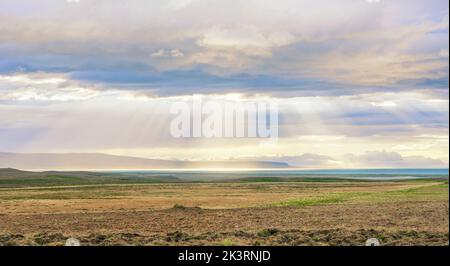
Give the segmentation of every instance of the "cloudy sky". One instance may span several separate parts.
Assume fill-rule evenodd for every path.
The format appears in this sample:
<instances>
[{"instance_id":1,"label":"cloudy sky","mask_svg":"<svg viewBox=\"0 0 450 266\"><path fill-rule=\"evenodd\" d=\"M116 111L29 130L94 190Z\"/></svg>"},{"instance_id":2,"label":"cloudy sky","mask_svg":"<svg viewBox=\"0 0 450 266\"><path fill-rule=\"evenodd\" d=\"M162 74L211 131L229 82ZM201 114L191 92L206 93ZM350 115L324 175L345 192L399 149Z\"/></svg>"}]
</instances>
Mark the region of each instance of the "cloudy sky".
<instances>
[{"instance_id":1,"label":"cloudy sky","mask_svg":"<svg viewBox=\"0 0 450 266\"><path fill-rule=\"evenodd\" d=\"M156 158L191 160L264 159L287 161L294 165L310 168L335 167L448 167L449 135L449 8L447 0L161 0L1 0L0 5L0 152L95 152ZM264 148L257 139L173 139L169 133L170 116L169 107L174 102L200 96L211 100L266 101L278 103L280 108L280 138L277 145Z\"/></svg>"}]
</instances>

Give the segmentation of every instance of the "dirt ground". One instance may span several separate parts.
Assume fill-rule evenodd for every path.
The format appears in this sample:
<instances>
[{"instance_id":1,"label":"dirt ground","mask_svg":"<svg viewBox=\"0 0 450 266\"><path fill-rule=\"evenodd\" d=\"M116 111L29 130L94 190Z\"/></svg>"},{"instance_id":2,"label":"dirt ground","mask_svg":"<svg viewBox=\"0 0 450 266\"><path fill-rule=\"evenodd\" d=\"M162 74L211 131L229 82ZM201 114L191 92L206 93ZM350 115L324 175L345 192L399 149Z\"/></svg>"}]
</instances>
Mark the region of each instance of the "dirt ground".
<instances>
[{"instance_id":1,"label":"dirt ground","mask_svg":"<svg viewBox=\"0 0 450 266\"><path fill-rule=\"evenodd\" d=\"M449 245L449 214L448 183L429 182L309 183L226 184L177 184L157 185L80 187L17 189L0 190L0 245L63 245L67 238L76 237L85 245L363 245L368 238L377 237L383 245Z\"/></svg>"}]
</instances>

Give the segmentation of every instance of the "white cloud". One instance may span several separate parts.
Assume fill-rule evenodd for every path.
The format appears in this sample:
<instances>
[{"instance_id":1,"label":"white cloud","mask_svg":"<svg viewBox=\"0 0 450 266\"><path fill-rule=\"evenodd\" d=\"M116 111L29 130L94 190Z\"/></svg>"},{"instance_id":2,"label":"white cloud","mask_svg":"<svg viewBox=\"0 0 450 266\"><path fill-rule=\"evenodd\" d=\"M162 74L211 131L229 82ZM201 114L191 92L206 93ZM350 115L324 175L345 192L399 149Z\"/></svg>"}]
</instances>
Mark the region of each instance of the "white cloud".
<instances>
[{"instance_id":1,"label":"white cloud","mask_svg":"<svg viewBox=\"0 0 450 266\"><path fill-rule=\"evenodd\" d=\"M201 39L198 40L198 45L208 48L213 49L237 50L249 55L271 55L271 49L291 44L295 41L294 36L288 32L268 32L266 33L254 26L239 25L241 26L233 27L215 26L206 31Z\"/></svg>"},{"instance_id":2,"label":"white cloud","mask_svg":"<svg viewBox=\"0 0 450 266\"><path fill-rule=\"evenodd\" d=\"M72 81L64 74L51 74L37 72L39 73L29 73L31 74L18 73L10 75L0 75L0 100L7 101L72 101L76 100L77 101L90 99L99 95L99 91L84 85L78 82Z\"/></svg>"},{"instance_id":3,"label":"white cloud","mask_svg":"<svg viewBox=\"0 0 450 266\"><path fill-rule=\"evenodd\" d=\"M154 57L162 57L166 55L166 51L163 49L159 49L158 51L151 53L151 56Z\"/></svg>"},{"instance_id":4,"label":"white cloud","mask_svg":"<svg viewBox=\"0 0 450 266\"><path fill-rule=\"evenodd\" d=\"M344 156L345 164L350 165L355 168L362 167L380 168L384 167L403 168L440 168L448 167L448 163L445 163L439 159L435 159L423 156L403 156L397 152L377 151L372 151L359 155L349 154Z\"/></svg>"},{"instance_id":5,"label":"white cloud","mask_svg":"<svg viewBox=\"0 0 450 266\"><path fill-rule=\"evenodd\" d=\"M156 51L152 53L151 52L151 57L161 58L165 57L178 58L184 57L184 54L181 50L177 49L168 50L162 49L160 49Z\"/></svg>"},{"instance_id":6,"label":"white cloud","mask_svg":"<svg viewBox=\"0 0 450 266\"><path fill-rule=\"evenodd\" d=\"M174 49L170 51L170 54L171 56L176 58L177 57L184 57L183 51L182 53L181 51L177 49Z\"/></svg>"},{"instance_id":7,"label":"white cloud","mask_svg":"<svg viewBox=\"0 0 450 266\"><path fill-rule=\"evenodd\" d=\"M371 102L370 104L377 107L395 107L398 105L395 102L391 101L384 101L380 102Z\"/></svg>"},{"instance_id":8,"label":"white cloud","mask_svg":"<svg viewBox=\"0 0 450 266\"><path fill-rule=\"evenodd\" d=\"M3 100L31 101L65 101L82 100L86 100L94 97L98 95L98 92L89 89L77 87L71 87L61 88L56 90L31 87L27 88L23 88L4 94L0 99Z\"/></svg>"}]
</instances>

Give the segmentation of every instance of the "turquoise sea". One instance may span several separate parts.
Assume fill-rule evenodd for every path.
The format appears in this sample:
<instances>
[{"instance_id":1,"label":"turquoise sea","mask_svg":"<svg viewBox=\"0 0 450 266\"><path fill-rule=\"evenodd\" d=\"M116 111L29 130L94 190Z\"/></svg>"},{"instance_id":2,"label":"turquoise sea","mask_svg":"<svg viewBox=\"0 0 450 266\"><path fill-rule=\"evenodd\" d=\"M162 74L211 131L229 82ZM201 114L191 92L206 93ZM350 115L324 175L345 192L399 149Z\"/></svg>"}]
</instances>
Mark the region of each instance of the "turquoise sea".
<instances>
[{"instance_id":1,"label":"turquoise sea","mask_svg":"<svg viewBox=\"0 0 450 266\"><path fill-rule=\"evenodd\" d=\"M438 168L440 169L337 169L315 170L294 170L290 169L270 170L256 170L228 171L206 170L150 170L118 171L109 171L116 173L140 174L148 176L168 176L175 177L186 180L197 180L201 181L210 180L237 179L241 178L264 177L268 178L272 177L291 178L321 178L325 177L332 178L357 179L374 180L393 180L440 177L448 177L449 173L449 169Z\"/></svg>"}]
</instances>

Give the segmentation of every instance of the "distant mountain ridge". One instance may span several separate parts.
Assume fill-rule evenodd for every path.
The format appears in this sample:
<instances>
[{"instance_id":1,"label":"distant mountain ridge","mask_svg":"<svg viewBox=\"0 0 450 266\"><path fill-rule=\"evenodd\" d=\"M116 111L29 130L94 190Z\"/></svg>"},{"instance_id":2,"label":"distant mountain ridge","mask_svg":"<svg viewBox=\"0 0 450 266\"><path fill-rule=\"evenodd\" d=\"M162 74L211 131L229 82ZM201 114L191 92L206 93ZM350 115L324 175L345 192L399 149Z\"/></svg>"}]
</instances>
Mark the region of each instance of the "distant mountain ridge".
<instances>
[{"instance_id":1,"label":"distant mountain ridge","mask_svg":"<svg viewBox=\"0 0 450 266\"><path fill-rule=\"evenodd\" d=\"M0 168L11 168L29 170L45 169L58 170L101 170L105 169L116 170L122 169L129 170L156 169L200 169L229 168L262 168L289 168L288 163L267 161L185 161L167 160L151 159L135 157L113 155L98 153L63 153L59 154L55 153L16 153L0 152Z\"/></svg>"}]
</instances>

